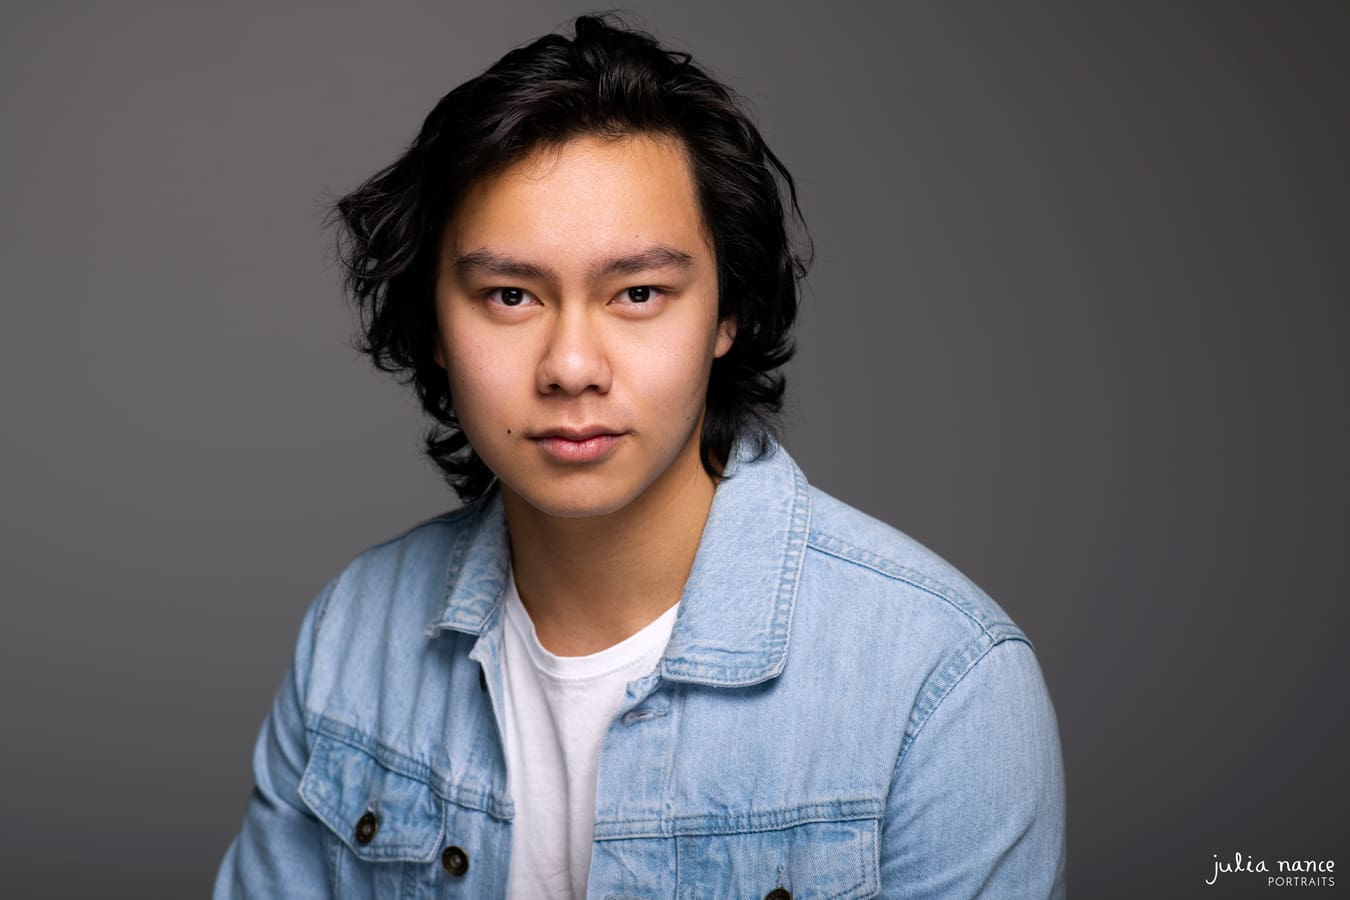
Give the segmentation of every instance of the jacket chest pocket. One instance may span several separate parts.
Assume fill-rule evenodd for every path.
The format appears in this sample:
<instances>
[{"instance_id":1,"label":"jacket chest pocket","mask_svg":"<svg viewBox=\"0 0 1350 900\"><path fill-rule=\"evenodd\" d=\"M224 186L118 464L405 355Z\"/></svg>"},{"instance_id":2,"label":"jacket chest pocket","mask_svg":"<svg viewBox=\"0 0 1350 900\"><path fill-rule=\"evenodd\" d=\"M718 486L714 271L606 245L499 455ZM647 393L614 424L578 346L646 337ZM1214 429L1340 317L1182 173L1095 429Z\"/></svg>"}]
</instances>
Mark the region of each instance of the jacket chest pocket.
<instances>
[{"instance_id":1,"label":"jacket chest pocket","mask_svg":"<svg viewBox=\"0 0 1350 900\"><path fill-rule=\"evenodd\" d=\"M873 897L879 892L878 836L879 824L875 818L845 821L807 823L780 829L739 833L683 836L677 839L678 899L687 900L733 897L808 900Z\"/></svg>"},{"instance_id":2,"label":"jacket chest pocket","mask_svg":"<svg viewBox=\"0 0 1350 900\"><path fill-rule=\"evenodd\" d=\"M330 877L335 895L410 900L418 895L418 884L443 852L444 804L425 782L390 768L363 749L320 735L315 738L298 793L324 826L323 840L329 861Z\"/></svg>"}]
</instances>

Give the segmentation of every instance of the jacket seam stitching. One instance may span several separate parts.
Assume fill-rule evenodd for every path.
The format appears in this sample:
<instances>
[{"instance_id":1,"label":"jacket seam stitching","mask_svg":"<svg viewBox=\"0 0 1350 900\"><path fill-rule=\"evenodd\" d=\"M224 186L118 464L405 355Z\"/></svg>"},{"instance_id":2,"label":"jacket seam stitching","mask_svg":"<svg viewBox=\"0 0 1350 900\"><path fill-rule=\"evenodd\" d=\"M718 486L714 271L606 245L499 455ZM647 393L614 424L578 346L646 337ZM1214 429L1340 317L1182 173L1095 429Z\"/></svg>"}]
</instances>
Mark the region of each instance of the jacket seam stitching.
<instances>
[{"instance_id":1,"label":"jacket seam stitching","mask_svg":"<svg viewBox=\"0 0 1350 900\"><path fill-rule=\"evenodd\" d=\"M437 775L434 769L388 746L378 739L318 714L313 714L306 723L306 730L371 756L380 765L389 771L422 784L438 798L445 802L486 813L499 818L505 818L503 807L488 794L478 791L469 791L456 786Z\"/></svg>"},{"instance_id":2,"label":"jacket seam stitching","mask_svg":"<svg viewBox=\"0 0 1350 900\"><path fill-rule=\"evenodd\" d=\"M789 815L781 822L770 821L773 813L757 814L729 829L699 828L686 831L678 826L693 826L714 817L710 814L689 814L671 817L665 825L658 821L656 831L644 830L637 834L609 835L608 831L625 826L641 826L651 824L653 820L648 818L609 819L599 824L603 833L596 840L623 840L650 834L658 834L664 837L685 837L782 831L803 825L842 822L875 821L884 813L884 805L870 798L822 804L812 804L780 811ZM792 813L803 813L798 817L792 817Z\"/></svg>"},{"instance_id":3,"label":"jacket seam stitching","mask_svg":"<svg viewBox=\"0 0 1350 900\"><path fill-rule=\"evenodd\" d=\"M988 657L993 649L1003 643L1011 641L1019 641L1030 646L1030 642L1024 636L1018 635L1008 635L1003 637L996 637L974 657L970 661L948 687L932 704L912 731L908 727L892 774L892 783L909 751L933 716L971 672L984 660ZM925 682L925 689L932 679L948 672L950 666L946 666L935 673ZM977 636L974 643L978 644L980 640Z\"/></svg>"},{"instance_id":4,"label":"jacket seam stitching","mask_svg":"<svg viewBox=\"0 0 1350 900\"><path fill-rule=\"evenodd\" d=\"M876 563L846 555L845 550L852 550L861 554L874 555L836 538L827 538L818 532L808 539L808 546L817 552L912 587L942 601L972 622L982 633L999 640L1024 636L1013 622L1005 620L983 621L962 605L957 599L970 601L968 595L945 582L937 581L939 590L900 572L889 570ZM898 570L910 571L908 567L879 556L881 563L888 564ZM844 550L835 550L817 542L823 538L841 546ZM996 636L992 631L997 628L1002 633Z\"/></svg>"}]
</instances>

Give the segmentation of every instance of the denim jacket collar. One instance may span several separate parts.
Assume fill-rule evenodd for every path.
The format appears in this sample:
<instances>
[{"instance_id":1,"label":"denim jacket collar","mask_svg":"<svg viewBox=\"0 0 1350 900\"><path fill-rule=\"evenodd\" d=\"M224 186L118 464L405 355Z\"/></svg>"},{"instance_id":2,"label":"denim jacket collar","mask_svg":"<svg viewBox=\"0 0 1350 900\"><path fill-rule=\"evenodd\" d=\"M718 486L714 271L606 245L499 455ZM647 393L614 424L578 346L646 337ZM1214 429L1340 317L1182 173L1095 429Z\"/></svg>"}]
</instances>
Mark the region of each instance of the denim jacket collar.
<instances>
[{"instance_id":1,"label":"denim jacket collar","mask_svg":"<svg viewBox=\"0 0 1350 900\"><path fill-rule=\"evenodd\" d=\"M669 643L659 669L666 679L728 687L752 685L778 676L785 664L799 575L806 550L810 513L810 500L806 479L784 449L771 439L764 457L754 459L753 441L738 441L724 479L717 487ZM509 544L500 490L495 490L479 503L478 520L461 546L452 552L447 601L441 614L427 628L428 637L446 629L482 636L497 620L509 565Z\"/></svg>"}]
</instances>

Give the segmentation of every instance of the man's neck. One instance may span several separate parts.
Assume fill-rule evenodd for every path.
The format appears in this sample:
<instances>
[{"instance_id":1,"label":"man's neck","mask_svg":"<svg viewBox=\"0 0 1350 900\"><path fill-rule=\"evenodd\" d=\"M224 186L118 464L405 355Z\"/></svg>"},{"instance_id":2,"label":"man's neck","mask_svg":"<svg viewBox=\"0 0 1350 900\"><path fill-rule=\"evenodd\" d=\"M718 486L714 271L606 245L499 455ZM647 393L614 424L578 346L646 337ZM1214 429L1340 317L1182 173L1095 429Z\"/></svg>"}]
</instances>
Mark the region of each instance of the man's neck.
<instances>
[{"instance_id":1,"label":"man's neck","mask_svg":"<svg viewBox=\"0 0 1350 900\"><path fill-rule=\"evenodd\" d=\"M617 643L645 627L679 601L695 557L716 487L694 453L693 465L676 463L631 504L609 515L578 518L550 516L529 505L524 499L503 487L503 498L511 540L514 576L520 597L531 617L541 644L553 654L568 656L591 654Z\"/></svg>"}]
</instances>

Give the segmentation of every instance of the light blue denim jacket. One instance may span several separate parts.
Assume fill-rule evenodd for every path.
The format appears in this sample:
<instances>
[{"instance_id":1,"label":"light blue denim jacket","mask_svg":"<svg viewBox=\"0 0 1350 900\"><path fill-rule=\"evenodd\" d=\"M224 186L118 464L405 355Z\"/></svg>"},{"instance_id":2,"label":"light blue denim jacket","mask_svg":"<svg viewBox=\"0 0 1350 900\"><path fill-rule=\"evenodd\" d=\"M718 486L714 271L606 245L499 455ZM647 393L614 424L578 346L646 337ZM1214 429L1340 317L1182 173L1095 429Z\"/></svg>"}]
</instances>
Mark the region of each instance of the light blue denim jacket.
<instances>
[{"instance_id":1,"label":"light blue denim jacket","mask_svg":"<svg viewBox=\"0 0 1350 900\"><path fill-rule=\"evenodd\" d=\"M1056 719L1031 643L1002 609L960 573L916 541L812 487L782 447L753 462L742 444L718 487L668 646L655 672L633 682L605 737L600 758L589 898L1041 898L1065 896L1065 796ZM215 887L215 897L490 898L504 895L517 799L508 790L501 707L502 597L509 547L500 495L495 489L485 500L428 521L359 555L314 601L303 622L293 661L256 744L255 783L241 831L224 856Z\"/></svg>"}]
</instances>

